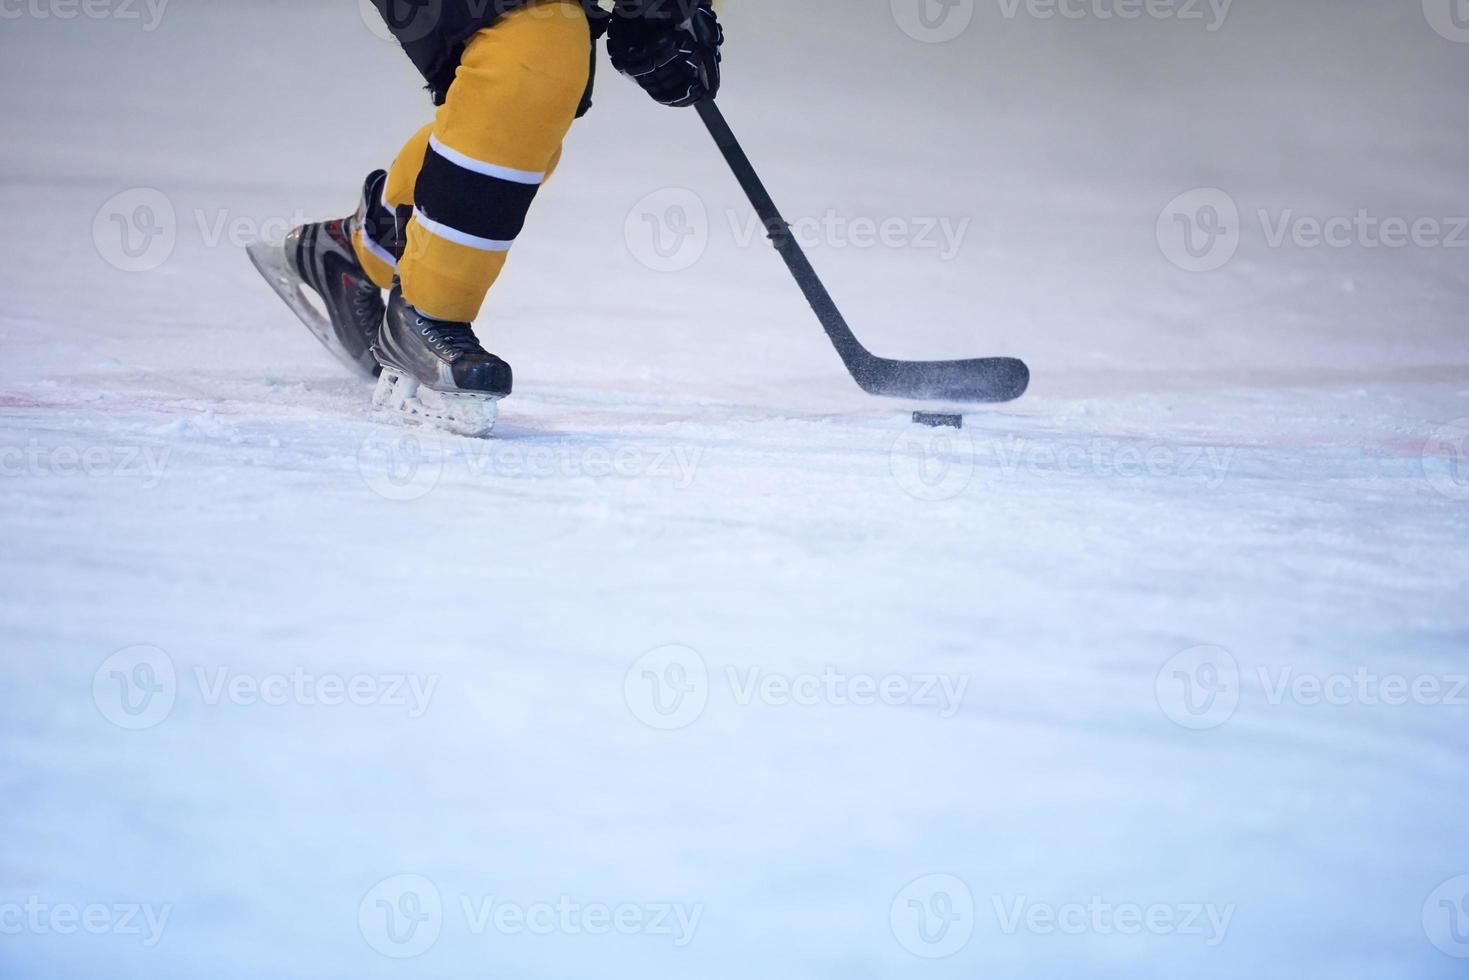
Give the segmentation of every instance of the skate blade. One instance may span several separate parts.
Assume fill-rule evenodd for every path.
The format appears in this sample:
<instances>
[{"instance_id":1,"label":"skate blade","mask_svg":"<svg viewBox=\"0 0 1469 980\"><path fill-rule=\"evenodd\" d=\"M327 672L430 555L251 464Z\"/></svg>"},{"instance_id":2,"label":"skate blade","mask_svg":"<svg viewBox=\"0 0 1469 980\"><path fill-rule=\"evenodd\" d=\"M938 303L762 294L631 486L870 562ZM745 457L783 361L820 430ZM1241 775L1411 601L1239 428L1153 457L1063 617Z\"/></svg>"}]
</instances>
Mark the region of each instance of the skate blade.
<instances>
[{"instance_id":1,"label":"skate blade","mask_svg":"<svg viewBox=\"0 0 1469 980\"><path fill-rule=\"evenodd\" d=\"M369 354L361 362L342 347L330 322L309 300L299 275L287 256L283 244L260 241L247 246L246 251L255 268L298 318L333 356L357 376L367 379L374 377L375 364Z\"/></svg>"},{"instance_id":2,"label":"skate blade","mask_svg":"<svg viewBox=\"0 0 1469 980\"><path fill-rule=\"evenodd\" d=\"M373 395L373 407L380 416L426 424L455 434L477 438L489 437L497 419L499 398L486 395L442 392L424 387L415 379L393 368L384 366Z\"/></svg>"}]
</instances>

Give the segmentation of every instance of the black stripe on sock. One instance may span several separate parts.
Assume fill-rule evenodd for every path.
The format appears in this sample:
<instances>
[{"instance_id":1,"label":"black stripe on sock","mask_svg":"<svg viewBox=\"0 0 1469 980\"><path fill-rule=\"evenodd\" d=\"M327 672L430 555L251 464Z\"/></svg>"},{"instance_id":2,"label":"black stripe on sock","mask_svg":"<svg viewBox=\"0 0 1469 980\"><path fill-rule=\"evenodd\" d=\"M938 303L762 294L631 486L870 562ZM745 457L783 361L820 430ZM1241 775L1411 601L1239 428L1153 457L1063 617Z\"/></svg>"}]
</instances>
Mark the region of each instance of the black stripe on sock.
<instances>
[{"instance_id":1,"label":"black stripe on sock","mask_svg":"<svg viewBox=\"0 0 1469 980\"><path fill-rule=\"evenodd\" d=\"M463 168L441 156L430 145L415 187L415 205L430 219L472 236L499 241L512 241L521 233L527 213L540 186L519 183L485 175Z\"/></svg>"}]
</instances>

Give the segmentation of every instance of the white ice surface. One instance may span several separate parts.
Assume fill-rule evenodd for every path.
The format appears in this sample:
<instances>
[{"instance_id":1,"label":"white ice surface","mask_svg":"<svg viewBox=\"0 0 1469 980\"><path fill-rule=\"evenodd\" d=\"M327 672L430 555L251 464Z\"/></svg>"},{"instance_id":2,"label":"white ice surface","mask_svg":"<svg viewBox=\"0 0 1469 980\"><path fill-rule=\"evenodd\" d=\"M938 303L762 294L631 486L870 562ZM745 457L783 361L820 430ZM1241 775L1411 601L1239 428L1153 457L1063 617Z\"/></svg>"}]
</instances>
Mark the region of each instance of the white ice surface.
<instances>
[{"instance_id":1,"label":"white ice surface","mask_svg":"<svg viewBox=\"0 0 1469 980\"><path fill-rule=\"evenodd\" d=\"M604 67L596 110L578 125L480 326L518 373L493 443L424 440L366 417L367 391L324 354L217 229L345 214L362 177L428 116L412 67L364 27L354 2L185 2L139 19L9 15L0 26L0 462L0 628L0 978L496 977L1451 978L1467 967L1430 942L1435 888L1469 870L1469 709L1461 703L1273 703L1267 685L1282 676L1399 675L1448 682L1469 670L1469 463L1441 427L1469 416L1469 248L1270 248L1254 212L1447 218L1469 213L1469 47L1436 35L1416 2L1238 2L1218 32L1195 22L1009 19L987 2L958 41L921 45L898 31L886 0L738 0L729 4L726 112L789 215L970 219L962 250L816 247L812 257L864 341L890 356L1023 355L1036 379L1024 401L980 411L926 466L906 427L907 404L867 399L848 380L779 262L759 241L741 248L723 214L748 212L694 116L659 110ZM726 671L945 677L968 684L952 717L926 706L739 704ZM527 905L566 896L577 903L673 903L702 912L691 943L660 934L475 932L460 899ZM1084 903L1231 909L1224 937L1001 929L995 905ZM1161 255L1154 224L1170 198L1194 187L1225 188L1246 215L1238 256L1213 274L1184 273ZM244 678L417 676L438 683L426 710L206 697L220 669ZM707 254L677 275L645 269L623 239L637 201L664 188L694 189L713 217ZM1239 707L1223 725L1195 732L1169 721L1170 657L1198 644L1226 647L1240 668ZM943 960L915 957L902 943L906 883L928 874L956 875L975 898L969 943ZM703 716L673 732L644 725L635 660L668 643L695 649L710 672ZM445 905L438 941L413 960L374 951L374 885L401 872L430 879ZM136 732L109 722L112 653L143 643L167 652L179 689L167 718ZM137 187L159 191L175 211L175 252L155 271L122 272L104 204ZM63 935L48 911L137 902L170 915L158 944L117 928Z\"/></svg>"}]
</instances>

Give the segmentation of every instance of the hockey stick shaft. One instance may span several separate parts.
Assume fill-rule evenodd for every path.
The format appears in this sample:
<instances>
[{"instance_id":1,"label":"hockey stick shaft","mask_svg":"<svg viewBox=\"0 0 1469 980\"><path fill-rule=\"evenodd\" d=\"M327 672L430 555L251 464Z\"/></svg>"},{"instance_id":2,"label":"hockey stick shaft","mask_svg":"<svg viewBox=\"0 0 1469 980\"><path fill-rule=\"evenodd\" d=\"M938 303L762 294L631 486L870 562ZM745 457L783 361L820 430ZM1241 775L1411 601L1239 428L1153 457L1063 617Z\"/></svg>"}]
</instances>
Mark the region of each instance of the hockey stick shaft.
<instances>
[{"instance_id":1,"label":"hockey stick shaft","mask_svg":"<svg viewBox=\"0 0 1469 980\"><path fill-rule=\"evenodd\" d=\"M696 105L700 116L767 230L770 240L784 260L854 381L866 392L880 396L956 402L992 402L1013 400L1023 394L1029 383L1029 371L1024 362L1014 358L983 358L955 361L901 361L878 357L866 349L856 338L818 276L712 98Z\"/></svg>"},{"instance_id":2,"label":"hockey stick shaft","mask_svg":"<svg viewBox=\"0 0 1469 980\"><path fill-rule=\"evenodd\" d=\"M783 259L848 369L855 375L860 371L863 361L872 357L856 338L810 263L740 144L713 100L707 99L697 105L697 111L762 222L772 243Z\"/></svg>"}]
</instances>

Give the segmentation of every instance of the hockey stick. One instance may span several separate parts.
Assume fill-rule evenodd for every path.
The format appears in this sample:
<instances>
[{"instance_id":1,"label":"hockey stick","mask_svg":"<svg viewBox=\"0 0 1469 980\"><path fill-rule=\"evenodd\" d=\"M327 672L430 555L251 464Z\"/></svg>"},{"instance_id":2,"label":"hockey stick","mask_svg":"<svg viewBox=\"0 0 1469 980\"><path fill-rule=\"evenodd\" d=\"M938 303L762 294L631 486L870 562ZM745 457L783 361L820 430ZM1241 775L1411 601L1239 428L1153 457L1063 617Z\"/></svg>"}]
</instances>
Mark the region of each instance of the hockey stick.
<instances>
[{"instance_id":1,"label":"hockey stick","mask_svg":"<svg viewBox=\"0 0 1469 980\"><path fill-rule=\"evenodd\" d=\"M698 112L764 225L774 247L780 253L852 377L865 392L878 396L952 402L1005 402L1022 396L1029 384L1029 370L1023 361L1013 358L987 358L952 361L900 361L875 356L857 340L803 252L713 99L697 104Z\"/></svg>"}]
</instances>

